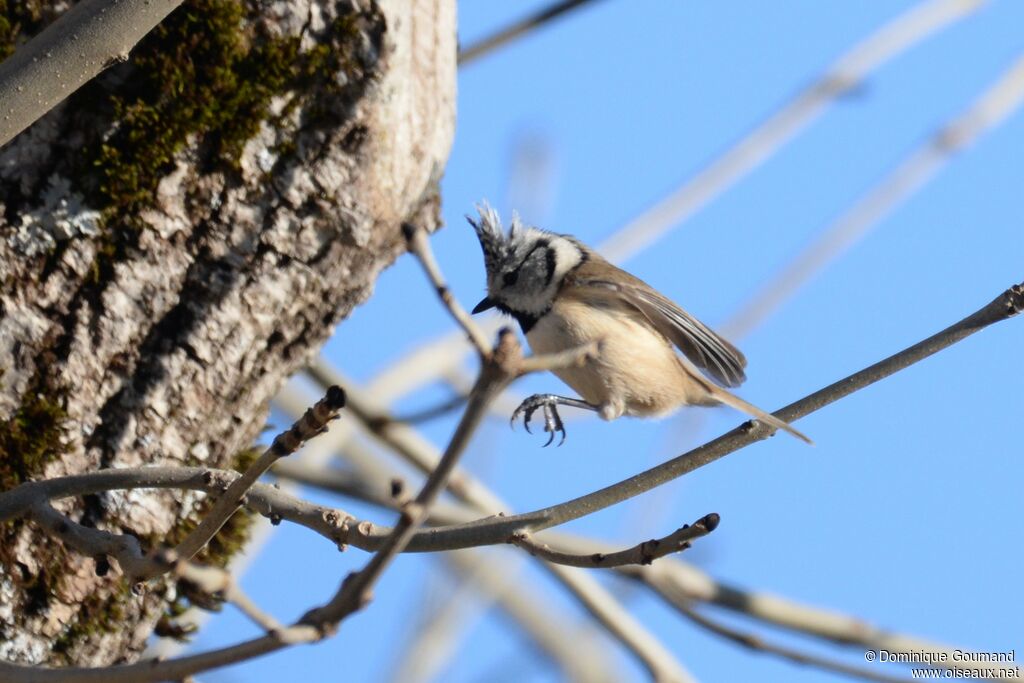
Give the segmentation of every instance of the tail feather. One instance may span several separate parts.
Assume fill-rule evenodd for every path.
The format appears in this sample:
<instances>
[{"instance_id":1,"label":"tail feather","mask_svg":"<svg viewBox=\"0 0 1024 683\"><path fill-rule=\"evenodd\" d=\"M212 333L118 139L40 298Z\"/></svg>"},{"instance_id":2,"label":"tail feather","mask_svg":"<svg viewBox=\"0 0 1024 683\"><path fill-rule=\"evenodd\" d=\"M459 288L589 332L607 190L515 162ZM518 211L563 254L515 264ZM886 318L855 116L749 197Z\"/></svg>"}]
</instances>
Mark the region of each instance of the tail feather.
<instances>
[{"instance_id":1,"label":"tail feather","mask_svg":"<svg viewBox=\"0 0 1024 683\"><path fill-rule=\"evenodd\" d=\"M708 388L715 399L722 403L758 419L778 429L782 429L810 445L814 445L812 440L786 422L721 388L708 382Z\"/></svg>"}]
</instances>

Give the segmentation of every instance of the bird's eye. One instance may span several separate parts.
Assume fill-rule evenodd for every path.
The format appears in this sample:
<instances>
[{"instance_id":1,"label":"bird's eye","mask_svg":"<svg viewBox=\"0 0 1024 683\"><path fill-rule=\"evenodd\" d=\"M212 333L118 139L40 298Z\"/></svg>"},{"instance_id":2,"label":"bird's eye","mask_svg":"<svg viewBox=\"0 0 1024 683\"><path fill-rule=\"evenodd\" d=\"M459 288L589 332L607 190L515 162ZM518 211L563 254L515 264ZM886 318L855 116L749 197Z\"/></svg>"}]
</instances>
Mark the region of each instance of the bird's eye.
<instances>
[{"instance_id":1,"label":"bird's eye","mask_svg":"<svg viewBox=\"0 0 1024 683\"><path fill-rule=\"evenodd\" d=\"M515 285L518 279L518 270L505 273L503 277L503 286L508 287Z\"/></svg>"}]
</instances>

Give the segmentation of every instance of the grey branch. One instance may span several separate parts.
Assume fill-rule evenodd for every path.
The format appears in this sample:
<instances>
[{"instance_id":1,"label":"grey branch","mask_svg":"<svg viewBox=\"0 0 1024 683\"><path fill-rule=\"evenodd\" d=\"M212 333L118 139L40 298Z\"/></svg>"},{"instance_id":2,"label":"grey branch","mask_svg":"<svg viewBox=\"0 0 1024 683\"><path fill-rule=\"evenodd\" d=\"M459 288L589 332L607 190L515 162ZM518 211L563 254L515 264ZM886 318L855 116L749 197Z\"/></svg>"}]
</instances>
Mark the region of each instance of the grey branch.
<instances>
[{"instance_id":1,"label":"grey branch","mask_svg":"<svg viewBox=\"0 0 1024 683\"><path fill-rule=\"evenodd\" d=\"M164 573L170 568L169 564L145 556L138 539L130 535L115 534L76 523L54 509L47 500L39 500L27 510L27 515L43 528L46 532L59 539L67 546L86 556L97 558L111 557L116 560L123 574L134 581L147 576L153 576Z\"/></svg>"},{"instance_id":2,"label":"grey branch","mask_svg":"<svg viewBox=\"0 0 1024 683\"><path fill-rule=\"evenodd\" d=\"M718 526L720 519L716 513L710 513L690 525L686 525L662 538L645 541L625 550L608 553L601 552L582 554L577 554L552 548L547 544L534 540L528 533L522 532L513 535L510 542L526 550L531 554L547 561L563 565L585 568L614 568L632 564L641 565L649 565L655 560L689 548L692 541L708 534Z\"/></svg>"},{"instance_id":3,"label":"grey branch","mask_svg":"<svg viewBox=\"0 0 1024 683\"><path fill-rule=\"evenodd\" d=\"M0 65L0 146L6 143L72 93L113 63L128 60L129 50L180 4L182 0L83 0L56 20L37 36L21 47Z\"/></svg>"},{"instance_id":4,"label":"grey branch","mask_svg":"<svg viewBox=\"0 0 1024 683\"><path fill-rule=\"evenodd\" d=\"M0 669L24 681L24 672L30 672L35 680L56 680L51 673L63 680L99 680L95 674L103 674L103 680L154 680L181 676L266 653L294 642L304 642L321 637L327 627L364 604L368 591L390 560L416 537L416 527L423 521L430 503L439 494L458 457L483 414L485 401L520 371L515 364L522 359L513 335L506 333L482 370L476 391L440 465L428 479L414 505L408 506L399 522L383 541L380 550L354 579L347 582L326 606L307 614L305 622L229 648L162 663L145 663L102 670L75 669L54 671L4 665ZM631 497L692 470L768 435L768 428L755 424L741 427L716 440L627 481L552 508L507 518L493 518L439 530L427 530L432 539L465 540L467 534L476 541L498 529L499 537L506 530L546 528ZM1024 284L1013 287L975 313L956 324L910 348L784 408L776 414L790 422L927 357L985 327L1018 314L1024 307ZM26 484L0 496L0 518L24 511L38 507L40 496L61 479ZM64 478L63 482L77 484L77 491L59 490L63 496L82 492L83 481L91 475ZM96 473L108 477L117 477L122 471Z\"/></svg>"},{"instance_id":5,"label":"grey branch","mask_svg":"<svg viewBox=\"0 0 1024 683\"><path fill-rule=\"evenodd\" d=\"M430 507L444 489L457 463L486 412L487 405L517 374L522 350L510 330L501 332L495 349L485 355L478 380L472 391L464 413L437 467L432 471L415 499L402 505L402 513L394 528L384 538L380 548L362 570L348 576L332 599L325 605L306 614L302 620L321 629L332 627L347 616L362 608L370 598L373 587L391 561L408 546L427 516Z\"/></svg>"},{"instance_id":6,"label":"grey branch","mask_svg":"<svg viewBox=\"0 0 1024 683\"><path fill-rule=\"evenodd\" d=\"M574 598L582 604L608 633L630 651L643 666L659 680L685 680L689 678L682 666L643 625L638 621L599 583L582 570L542 562L541 567L559 581ZM370 392L350 383L343 383L349 388L349 414L360 420L369 431L423 472L429 472L439 459L436 449L413 428L392 421L375 419L384 415L370 398ZM437 522L456 523L508 509L504 502L471 474L457 472L449 482L449 493L468 506L460 517L441 519L442 506L432 508ZM341 379L337 372L321 360L316 363L314 378L325 386ZM318 443L323 447L332 441L332 433ZM376 387L380 391L392 381L383 379ZM446 506L445 513L455 509Z\"/></svg>"}]
</instances>

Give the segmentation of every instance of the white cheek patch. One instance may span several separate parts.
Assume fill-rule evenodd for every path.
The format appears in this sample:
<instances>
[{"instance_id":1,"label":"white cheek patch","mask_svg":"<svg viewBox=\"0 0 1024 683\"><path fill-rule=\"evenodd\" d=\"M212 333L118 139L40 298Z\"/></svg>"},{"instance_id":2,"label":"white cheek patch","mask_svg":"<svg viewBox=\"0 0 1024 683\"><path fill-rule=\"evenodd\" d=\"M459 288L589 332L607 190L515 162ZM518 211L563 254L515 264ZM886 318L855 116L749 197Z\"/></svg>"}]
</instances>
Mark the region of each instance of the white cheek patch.
<instances>
[{"instance_id":1,"label":"white cheek patch","mask_svg":"<svg viewBox=\"0 0 1024 683\"><path fill-rule=\"evenodd\" d=\"M561 237L554 237L550 239L550 248L555 252L555 271L552 279L552 283L557 286L565 275L581 263L583 256L578 246L566 239Z\"/></svg>"}]
</instances>

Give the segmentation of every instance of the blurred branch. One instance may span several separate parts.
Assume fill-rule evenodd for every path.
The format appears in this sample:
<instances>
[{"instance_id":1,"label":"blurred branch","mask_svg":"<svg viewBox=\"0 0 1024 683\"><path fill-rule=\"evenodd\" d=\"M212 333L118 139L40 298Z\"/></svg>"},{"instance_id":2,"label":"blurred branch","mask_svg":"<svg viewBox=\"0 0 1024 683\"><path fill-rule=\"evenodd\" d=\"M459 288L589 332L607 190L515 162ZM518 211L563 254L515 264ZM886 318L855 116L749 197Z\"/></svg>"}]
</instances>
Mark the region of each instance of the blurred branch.
<instances>
[{"instance_id":1,"label":"blurred branch","mask_svg":"<svg viewBox=\"0 0 1024 683\"><path fill-rule=\"evenodd\" d=\"M438 418L453 412L465 404L468 397L462 394L458 394L425 409L414 411L404 415L398 415L393 419L397 422L415 426Z\"/></svg>"},{"instance_id":2,"label":"blurred branch","mask_svg":"<svg viewBox=\"0 0 1024 683\"><path fill-rule=\"evenodd\" d=\"M192 584L205 593L233 604L252 621L268 633L276 633L284 627L270 615L262 611L239 586L231 573L218 567L210 566L201 566L188 561L179 560L173 569L177 576Z\"/></svg>"},{"instance_id":3,"label":"blurred branch","mask_svg":"<svg viewBox=\"0 0 1024 683\"><path fill-rule=\"evenodd\" d=\"M446 660L455 654L455 641L471 620L473 614L479 614L493 603L500 607L511 621L527 635L537 651L558 667L565 679L585 683L610 683L623 679L616 663L596 639L593 632L573 623L564 615L552 609L549 596L540 595L539 586L520 574L524 560L521 556L512 561L491 551L479 550L446 552L440 559L454 572L458 582L456 592L446 596L429 623L416 628L414 644L403 649L406 655L390 680L398 682L434 680Z\"/></svg>"},{"instance_id":4,"label":"blurred branch","mask_svg":"<svg viewBox=\"0 0 1024 683\"><path fill-rule=\"evenodd\" d=\"M585 4L591 0L562 0L501 30L464 48L459 50L457 60L460 67L548 23L562 15Z\"/></svg>"},{"instance_id":5,"label":"blurred branch","mask_svg":"<svg viewBox=\"0 0 1024 683\"><path fill-rule=\"evenodd\" d=\"M694 623L710 632L751 650L774 655L793 662L818 668L847 676L886 683L909 683L910 679L883 674L860 667L852 666L840 661L812 654L796 649L768 642L759 636L738 630L705 616L689 605L674 603L677 609Z\"/></svg>"},{"instance_id":6,"label":"blurred branch","mask_svg":"<svg viewBox=\"0 0 1024 683\"><path fill-rule=\"evenodd\" d=\"M1005 121L1024 102L1024 57L1019 57L968 109L940 129L934 136L912 153L892 172L828 227L721 328L724 336L734 339L744 335L759 324L829 263L858 241L897 207L928 183L956 154Z\"/></svg>"},{"instance_id":7,"label":"blurred branch","mask_svg":"<svg viewBox=\"0 0 1024 683\"><path fill-rule=\"evenodd\" d=\"M944 653L951 668L970 669L970 662L955 662L952 656L955 648L916 637L882 629L859 618L758 591L752 591L715 580L700 568L669 557L650 565L626 565L615 568L615 572L645 584L669 604L681 608L696 602L711 604L737 613L770 626L782 628L844 646L898 652L927 652L937 655ZM608 543L554 531L548 531L541 534L545 541L567 552L582 555L608 553ZM319 485L327 490L392 509L396 503L374 492L380 487L364 479L359 484L348 478L343 488ZM435 525L451 525L474 520L480 512L467 505L450 504L434 507L429 522ZM314 481L304 480L311 485L317 485ZM287 461L280 465L292 467Z\"/></svg>"},{"instance_id":8,"label":"blurred branch","mask_svg":"<svg viewBox=\"0 0 1024 683\"><path fill-rule=\"evenodd\" d=\"M978 10L983 4L982 0L927 0L891 20L852 48L826 69L824 73L722 155L714 160L674 192L634 219L596 249L611 261L625 260L645 249L675 226L683 222L728 189L784 146L823 113L827 105L859 86L876 69L940 30Z\"/></svg>"},{"instance_id":9,"label":"blurred branch","mask_svg":"<svg viewBox=\"0 0 1024 683\"><path fill-rule=\"evenodd\" d=\"M362 608L371 598L373 587L393 559L407 547L426 518L430 507L444 489L460 458L486 411L486 404L504 388L506 384L519 374L521 351L514 334L503 332L493 350L481 348L482 364L478 380L471 393L465 410L438 464L430 473L415 499L402 504L402 513L395 525L387 534L380 547L366 565L359 571L348 575L332 599L324 605L309 612L299 621L332 631L341 620Z\"/></svg>"}]
</instances>

